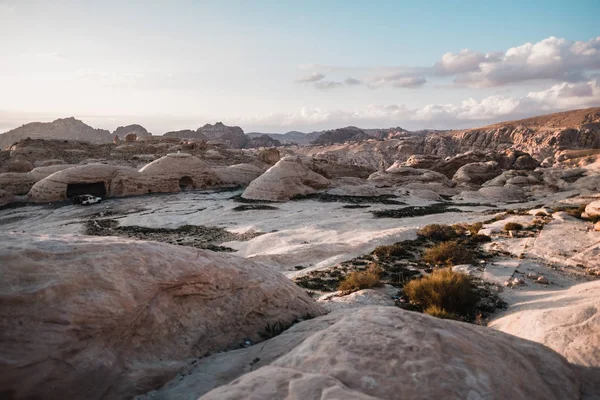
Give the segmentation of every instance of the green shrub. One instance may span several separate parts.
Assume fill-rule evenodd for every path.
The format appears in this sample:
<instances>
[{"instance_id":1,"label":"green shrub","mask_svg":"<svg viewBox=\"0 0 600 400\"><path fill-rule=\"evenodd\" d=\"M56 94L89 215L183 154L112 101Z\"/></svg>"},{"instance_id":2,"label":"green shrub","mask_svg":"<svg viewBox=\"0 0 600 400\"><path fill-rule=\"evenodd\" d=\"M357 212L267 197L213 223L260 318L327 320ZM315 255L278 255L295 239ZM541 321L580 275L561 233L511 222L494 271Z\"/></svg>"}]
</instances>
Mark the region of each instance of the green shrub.
<instances>
[{"instance_id":1,"label":"green shrub","mask_svg":"<svg viewBox=\"0 0 600 400\"><path fill-rule=\"evenodd\" d=\"M409 298L411 302L432 313L436 312L440 315L456 314L457 315L466 315L473 311L478 300L478 296L473 287L467 275L460 273L454 272L449 268L445 268L436 270L431 274L409 282L404 287L404 294Z\"/></svg>"},{"instance_id":2,"label":"green shrub","mask_svg":"<svg viewBox=\"0 0 600 400\"><path fill-rule=\"evenodd\" d=\"M455 241L446 241L426 249L423 254L422 259L424 262L435 265L452 265L473 263L475 257L473 252L463 245Z\"/></svg>"},{"instance_id":3,"label":"green shrub","mask_svg":"<svg viewBox=\"0 0 600 400\"><path fill-rule=\"evenodd\" d=\"M438 224L430 224L418 230L417 233L418 236L433 240L440 241L448 240L453 238L457 236L455 229L451 226Z\"/></svg>"},{"instance_id":4,"label":"green shrub","mask_svg":"<svg viewBox=\"0 0 600 400\"><path fill-rule=\"evenodd\" d=\"M377 264L373 263L364 271L356 271L349 273L339 284L337 289L347 294L356 291L375 287L381 285L380 276L383 271Z\"/></svg>"},{"instance_id":5,"label":"green shrub","mask_svg":"<svg viewBox=\"0 0 600 400\"><path fill-rule=\"evenodd\" d=\"M435 306L430 306L423 311L424 313L429 315L435 317L443 319L449 319L458 320L459 318L458 316L452 313L450 313L439 307L440 306Z\"/></svg>"},{"instance_id":6,"label":"green shrub","mask_svg":"<svg viewBox=\"0 0 600 400\"><path fill-rule=\"evenodd\" d=\"M387 257L400 257L410 255L410 252L403 247L401 243L397 243L392 245L385 245L377 246L373 252L373 254L380 258Z\"/></svg>"},{"instance_id":7,"label":"green shrub","mask_svg":"<svg viewBox=\"0 0 600 400\"><path fill-rule=\"evenodd\" d=\"M506 231L516 231L521 230L523 229L523 225L518 223L512 222L510 222L505 224L504 229Z\"/></svg>"}]
</instances>

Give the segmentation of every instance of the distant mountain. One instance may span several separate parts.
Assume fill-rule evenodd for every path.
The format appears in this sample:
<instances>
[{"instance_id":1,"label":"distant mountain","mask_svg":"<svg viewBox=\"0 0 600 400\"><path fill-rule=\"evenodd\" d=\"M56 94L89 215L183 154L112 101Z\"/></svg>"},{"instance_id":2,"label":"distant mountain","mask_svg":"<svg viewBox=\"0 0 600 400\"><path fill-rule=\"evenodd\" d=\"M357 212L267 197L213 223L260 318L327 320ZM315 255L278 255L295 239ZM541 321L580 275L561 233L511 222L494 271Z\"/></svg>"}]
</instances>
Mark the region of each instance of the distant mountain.
<instances>
[{"instance_id":1,"label":"distant mountain","mask_svg":"<svg viewBox=\"0 0 600 400\"><path fill-rule=\"evenodd\" d=\"M349 141L356 142L370 139L373 137L364 132L366 131L359 128L352 126L336 129L326 131L320 135L314 140L313 139L312 144L319 144L342 143Z\"/></svg>"},{"instance_id":2,"label":"distant mountain","mask_svg":"<svg viewBox=\"0 0 600 400\"><path fill-rule=\"evenodd\" d=\"M308 145L319 136L323 133L323 131L317 132L305 133L297 131L290 131L283 134L275 133L265 133L255 132L247 133L247 136L251 138L251 139L259 137L263 135L267 135L272 138L279 141L283 144L289 144Z\"/></svg>"},{"instance_id":3,"label":"distant mountain","mask_svg":"<svg viewBox=\"0 0 600 400\"><path fill-rule=\"evenodd\" d=\"M118 127L113 133L113 135L118 135L120 139L124 139L125 136L130 133L135 133L138 137L143 136L152 136L152 134L147 131L144 127L138 124L133 124L131 125Z\"/></svg>"},{"instance_id":4,"label":"distant mountain","mask_svg":"<svg viewBox=\"0 0 600 400\"><path fill-rule=\"evenodd\" d=\"M237 126L230 127L225 125L221 122L218 122L213 125L207 124L195 131L204 135L209 140L216 140L221 141L233 148L244 148L250 139L246 136L241 128Z\"/></svg>"},{"instance_id":5,"label":"distant mountain","mask_svg":"<svg viewBox=\"0 0 600 400\"><path fill-rule=\"evenodd\" d=\"M272 147L281 146L281 142L280 141L269 136L269 135L264 134L257 137L251 138L247 144L246 143L246 148Z\"/></svg>"},{"instance_id":6,"label":"distant mountain","mask_svg":"<svg viewBox=\"0 0 600 400\"><path fill-rule=\"evenodd\" d=\"M207 140L208 140L206 136L200 132L188 129L186 130L172 131L168 132L163 135L165 137L171 137L184 139Z\"/></svg>"},{"instance_id":7,"label":"distant mountain","mask_svg":"<svg viewBox=\"0 0 600 400\"><path fill-rule=\"evenodd\" d=\"M37 138L54 139L63 139L85 141L93 143L107 143L112 141L113 136L108 130L96 129L72 117L55 120L49 123L35 122L29 123L0 135L0 150L12 145L12 144L28 137L33 139Z\"/></svg>"}]
</instances>

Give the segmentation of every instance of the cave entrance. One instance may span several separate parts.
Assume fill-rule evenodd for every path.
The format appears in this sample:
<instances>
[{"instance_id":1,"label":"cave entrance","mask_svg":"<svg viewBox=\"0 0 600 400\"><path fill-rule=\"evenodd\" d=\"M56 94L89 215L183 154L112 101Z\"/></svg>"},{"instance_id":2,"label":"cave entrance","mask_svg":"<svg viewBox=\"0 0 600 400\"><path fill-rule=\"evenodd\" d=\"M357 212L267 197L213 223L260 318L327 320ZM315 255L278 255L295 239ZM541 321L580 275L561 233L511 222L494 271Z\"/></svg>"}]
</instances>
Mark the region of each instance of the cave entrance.
<instances>
[{"instance_id":1,"label":"cave entrance","mask_svg":"<svg viewBox=\"0 0 600 400\"><path fill-rule=\"evenodd\" d=\"M106 188L104 182L94 182L92 183L72 183L67 185L67 198L72 198L79 195L89 194L98 197L106 198Z\"/></svg>"},{"instance_id":2,"label":"cave entrance","mask_svg":"<svg viewBox=\"0 0 600 400\"><path fill-rule=\"evenodd\" d=\"M182 192L183 191L189 191L195 189L193 180L189 177L187 176L183 176L179 181L179 186Z\"/></svg>"}]
</instances>

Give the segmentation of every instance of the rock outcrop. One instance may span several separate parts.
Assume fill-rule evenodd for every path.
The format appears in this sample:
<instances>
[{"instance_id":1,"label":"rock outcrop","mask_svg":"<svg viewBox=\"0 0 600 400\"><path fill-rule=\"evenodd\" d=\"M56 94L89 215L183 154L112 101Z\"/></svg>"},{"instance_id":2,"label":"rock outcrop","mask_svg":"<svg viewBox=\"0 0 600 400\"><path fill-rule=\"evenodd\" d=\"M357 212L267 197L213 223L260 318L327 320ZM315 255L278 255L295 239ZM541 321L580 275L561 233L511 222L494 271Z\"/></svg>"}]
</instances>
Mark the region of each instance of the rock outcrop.
<instances>
[{"instance_id":1,"label":"rock outcrop","mask_svg":"<svg viewBox=\"0 0 600 400\"><path fill-rule=\"evenodd\" d=\"M1 189L14 195L23 195L27 194L34 184L38 181L35 177L30 174L26 173L7 173L0 173L0 189Z\"/></svg>"},{"instance_id":2,"label":"rock outcrop","mask_svg":"<svg viewBox=\"0 0 600 400\"><path fill-rule=\"evenodd\" d=\"M357 142L365 140L372 139L373 138L364 132L366 131L353 126L342 128L326 131L313 141L312 144L321 144L340 143L344 143L348 141Z\"/></svg>"},{"instance_id":3,"label":"rock outcrop","mask_svg":"<svg viewBox=\"0 0 600 400\"><path fill-rule=\"evenodd\" d=\"M453 181L459 184L476 185L480 185L494 178L502 173L497 162L493 161L489 161L487 162L480 162L467 164L459 168L452 178Z\"/></svg>"},{"instance_id":4,"label":"rock outcrop","mask_svg":"<svg viewBox=\"0 0 600 400\"><path fill-rule=\"evenodd\" d=\"M202 140L206 141L207 137L202 133L198 131L195 131L187 129L189 130L184 130L174 131L168 132L163 135L165 137L188 139Z\"/></svg>"},{"instance_id":5,"label":"rock outcrop","mask_svg":"<svg viewBox=\"0 0 600 400\"><path fill-rule=\"evenodd\" d=\"M380 186L399 186L414 183L424 184L431 183L436 183L441 184L447 187L454 187L455 183L442 174L437 172L425 169L417 169L403 166L399 163L395 163L385 171L379 171L374 173L368 177L368 180L374 182Z\"/></svg>"},{"instance_id":6,"label":"rock outcrop","mask_svg":"<svg viewBox=\"0 0 600 400\"><path fill-rule=\"evenodd\" d=\"M102 164L85 164L61 170L50 175L34 184L28 194L28 199L33 202L51 202L65 200L73 196L83 194L90 194L102 197L115 197L144 194L148 193L148 189L137 170L127 167Z\"/></svg>"},{"instance_id":7,"label":"rock outcrop","mask_svg":"<svg viewBox=\"0 0 600 400\"><path fill-rule=\"evenodd\" d=\"M278 140L274 139L269 136L265 134L264 135L254 138L250 139L246 145L247 148L274 147L279 146L281 146L281 142Z\"/></svg>"},{"instance_id":8,"label":"rock outcrop","mask_svg":"<svg viewBox=\"0 0 600 400\"><path fill-rule=\"evenodd\" d=\"M544 346L480 326L439 319L393 307L365 307L357 309L335 311L328 315L300 323L262 345L210 357L199 362L180 379L171 382L158 392L144 398L168 400L186 398L217 399L402 399L580 399L580 383L572 366L562 357Z\"/></svg>"},{"instance_id":9,"label":"rock outcrop","mask_svg":"<svg viewBox=\"0 0 600 400\"><path fill-rule=\"evenodd\" d=\"M313 193L317 190L326 188L330 184L328 179L310 170L302 161L299 157L293 156L287 156L283 158L259 177L250 183L242 195L244 199L275 201L286 201L298 195L305 195Z\"/></svg>"},{"instance_id":10,"label":"rock outcrop","mask_svg":"<svg viewBox=\"0 0 600 400\"><path fill-rule=\"evenodd\" d=\"M585 208L584 215L581 215L586 218L595 219L599 219L600 217L600 200L599 200L589 203Z\"/></svg>"},{"instance_id":11,"label":"rock outcrop","mask_svg":"<svg viewBox=\"0 0 600 400\"><path fill-rule=\"evenodd\" d=\"M278 323L289 324L296 319L323 314L323 309L302 290L284 276L268 268L240 258L180 246L113 238L96 238L81 236L34 236L19 234L3 234L0 243L0 340L3 344L0 362L0 392L12 399L127 399L162 385L183 368L189 360L203 357L210 353L238 347L245 342L257 343L267 328Z\"/></svg>"},{"instance_id":12,"label":"rock outcrop","mask_svg":"<svg viewBox=\"0 0 600 400\"><path fill-rule=\"evenodd\" d=\"M600 282L596 281L573 286L569 290L558 291L550 299L545 297L538 300L534 299L523 303L514 305L507 314L496 319L490 323L490 327L522 338L544 344L563 356L569 361L578 365L600 367L600 301Z\"/></svg>"},{"instance_id":13,"label":"rock outcrop","mask_svg":"<svg viewBox=\"0 0 600 400\"><path fill-rule=\"evenodd\" d=\"M202 134L209 140L214 140L223 142L231 148L245 148L250 138L246 136L241 128L236 126L233 127L227 126L218 121L215 125L207 124L199 128L196 132Z\"/></svg>"},{"instance_id":14,"label":"rock outcrop","mask_svg":"<svg viewBox=\"0 0 600 400\"><path fill-rule=\"evenodd\" d=\"M16 200L15 196L11 193L4 190L0 189L0 207L4 206L15 201L17 201Z\"/></svg>"},{"instance_id":15,"label":"rock outcrop","mask_svg":"<svg viewBox=\"0 0 600 400\"><path fill-rule=\"evenodd\" d=\"M228 185L234 185L247 186L265 172L265 170L253 164L238 164L225 167L215 167L213 171L218 180L223 184Z\"/></svg>"},{"instance_id":16,"label":"rock outcrop","mask_svg":"<svg viewBox=\"0 0 600 400\"><path fill-rule=\"evenodd\" d=\"M133 125L122 126L118 127L111 135L118 136L121 138L126 138L127 135L133 133L138 137L149 136L153 135L147 131L144 127L138 124L131 124Z\"/></svg>"},{"instance_id":17,"label":"rock outcrop","mask_svg":"<svg viewBox=\"0 0 600 400\"><path fill-rule=\"evenodd\" d=\"M188 190L212 187L221 183L218 177L206 163L198 158L186 153L171 153L142 167L139 171L148 181L149 187L153 192L175 192L181 190Z\"/></svg>"},{"instance_id":18,"label":"rock outcrop","mask_svg":"<svg viewBox=\"0 0 600 400\"><path fill-rule=\"evenodd\" d=\"M264 149L259 151L258 155L258 159L263 162L267 164L273 165L278 162L281 158L281 154L277 148L267 148L269 149Z\"/></svg>"},{"instance_id":19,"label":"rock outcrop","mask_svg":"<svg viewBox=\"0 0 600 400\"><path fill-rule=\"evenodd\" d=\"M72 117L70 118L58 119L50 123L32 122L0 135L0 149L4 149L14 143L26 138L68 139L86 141L94 143L107 143L112 142L113 137L109 131L101 129L95 129L87 125L81 121Z\"/></svg>"}]
</instances>

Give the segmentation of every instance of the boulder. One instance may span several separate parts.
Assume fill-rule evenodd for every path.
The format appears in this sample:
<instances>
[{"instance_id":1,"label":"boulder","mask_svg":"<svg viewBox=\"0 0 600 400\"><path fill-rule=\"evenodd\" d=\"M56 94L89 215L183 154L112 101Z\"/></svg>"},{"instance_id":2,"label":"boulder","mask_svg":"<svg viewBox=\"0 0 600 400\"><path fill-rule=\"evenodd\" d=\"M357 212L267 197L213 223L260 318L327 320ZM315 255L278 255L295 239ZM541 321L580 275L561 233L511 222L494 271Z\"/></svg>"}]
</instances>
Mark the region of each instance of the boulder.
<instances>
[{"instance_id":1,"label":"boulder","mask_svg":"<svg viewBox=\"0 0 600 400\"><path fill-rule=\"evenodd\" d=\"M273 165L279 161L281 157L279 150L276 148L267 148L269 149L264 149L258 152L258 158L259 160L268 164Z\"/></svg>"},{"instance_id":2,"label":"boulder","mask_svg":"<svg viewBox=\"0 0 600 400\"><path fill-rule=\"evenodd\" d=\"M171 153L146 165L139 170L140 174L148 180L149 189L153 192L176 192L182 190L208 188L222 183L212 169L203 161L198 158L186 153Z\"/></svg>"},{"instance_id":3,"label":"boulder","mask_svg":"<svg viewBox=\"0 0 600 400\"><path fill-rule=\"evenodd\" d=\"M75 195L82 194L90 194L101 197L115 197L144 194L148 193L148 189L142 180L139 173L133 168L102 164L87 164L76 166L58 171L35 183L27 195L31 202L49 202L65 200Z\"/></svg>"},{"instance_id":4,"label":"boulder","mask_svg":"<svg viewBox=\"0 0 600 400\"><path fill-rule=\"evenodd\" d=\"M15 196L11 193L4 190L0 189L0 207L4 206L15 201L17 201L16 200Z\"/></svg>"},{"instance_id":5,"label":"boulder","mask_svg":"<svg viewBox=\"0 0 600 400\"><path fill-rule=\"evenodd\" d=\"M247 186L254 180L264 173L264 169L252 164L247 163L243 164L238 164L225 167L216 167L212 170L216 176L223 184Z\"/></svg>"},{"instance_id":6,"label":"boulder","mask_svg":"<svg viewBox=\"0 0 600 400\"><path fill-rule=\"evenodd\" d=\"M327 188L330 184L329 180L306 167L300 158L295 156L286 156L251 183L242 195L243 198L256 200L279 201L286 201L298 195L305 195L313 193L317 190Z\"/></svg>"},{"instance_id":7,"label":"boulder","mask_svg":"<svg viewBox=\"0 0 600 400\"><path fill-rule=\"evenodd\" d=\"M228 349L239 348L242 343L257 343L271 326L291 324L294 320L323 314L324 310L301 289L283 275L271 269L241 258L187 247L119 238L103 237L3 234L0 243L0 338L3 347L0 362L0 393L12 399L126 399L159 387L177 374L190 360Z\"/></svg>"},{"instance_id":8,"label":"boulder","mask_svg":"<svg viewBox=\"0 0 600 400\"><path fill-rule=\"evenodd\" d=\"M7 164L7 172L22 173L26 173L32 170L34 167L33 163L32 163L26 159L23 158L19 158L14 160L10 160Z\"/></svg>"},{"instance_id":9,"label":"boulder","mask_svg":"<svg viewBox=\"0 0 600 400\"><path fill-rule=\"evenodd\" d=\"M67 164L64 160L60 159L47 159L49 160L38 161L34 163L35 167L43 167L55 165L62 165Z\"/></svg>"},{"instance_id":10,"label":"boulder","mask_svg":"<svg viewBox=\"0 0 600 400\"><path fill-rule=\"evenodd\" d=\"M441 157L437 156L429 155L411 155L404 164L406 166L418 169L428 169L441 161Z\"/></svg>"},{"instance_id":11,"label":"boulder","mask_svg":"<svg viewBox=\"0 0 600 400\"><path fill-rule=\"evenodd\" d=\"M586 205L585 209L584 214L582 214L583 217L591 219L596 219L600 218L600 200L596 200Z\"/></svg>"},{"instance_id":12,"label":"boulder","mask_svg":"<svg viewBox=\"0 0 600 400\"><path fill-rule=\"evenodd\" d=\"M517 186L507 185L505 186L489 186L483 187L476 191L465 191L460 193L457 197L457 199L461 199L467 201L488 201L507 202L505 203L526 201L527 197L524 190Z\"/></svg>"},{"instance_id":13,"label":"boulder","mask_svg":"<svg viewBox=\"0 0 600 400\"><path fill-rule=\"evenodd\" d=\"M136 142L137 140L137 134L135 133L128 133L125 137L125 142L131 143L132 142Z\"/></svg>"},{"instance_id":14,"label":"boulder","mask_svg":"<svg viewBox=\"0 0 600 400\"><path fill-rule=\"evenodd\" d=\"M36 182L41 180L54 173L62 170L76 166L71 164L56 164L52 165L34 168L33 170L28 173Z\"/></svg>"},{"instance_id":15,"label":"boulder","mask_svg":"<svg viewBox=\"0 0 600 400\"><path fill-rule=\"evenodd\" d=\"M566 290L556 291L553 295L533 298L529 301L513 305L508 311L490 323L490 327L525 339L540 343L556 351L572 363L585 366L600 367L600 301L600 280L576 285Z\"/></svg>"},{"instance_id":16,"label":"boulder","mask_svg":"<svg viewBox=\"0 0 600 400\"><path fill-rule=\"evenodd\" d=\"M32 186L36 183L36 179L28 173L0 173L0 189L8 192L14 195L24 195L28 193Z\"/></svg>"},{"instance_id":17,"label":"boulder","mask_svg":"<svg viewBox=\"0 0 600 400\"><path fill-rule=\"evenodd\" d=\"M143 398L164 400L185 399L249 399L487 399L580 399L580 383L572 366L561 356L544 346L480 326L441 319L392 307L370 307L342 310L299 324L261 345L213 356L198 363L180 378L171 382L162 389Z\"/></svg>"},{"instance_id":18,"label":"boulder","mask_svg":"<svg viewBox=\"0 0 600 400\"><path fill-rule=\"evenodd\" d=\"M441 184L447 187L454 187L455 183L448 179L447 177L440 173L425 169L419 169L403 166L398 161L385 171L379 171L372 174L367 179L376 183L377 185L390 186L406 185L412 183L436 183Z\"/></svg>"},{"instance_id":19,"label":"boulder","mask_svg":"<svg viewBox=\"0 0 600 400\"><path fill-rule=\"evenodd\" d=\"M502 173L496 161L489 161L487 162L480 162L467 164L459 168L452 178L452 180L460 184L480 185L489 180L494 178Z\"/></svg>"}]
</instances>

